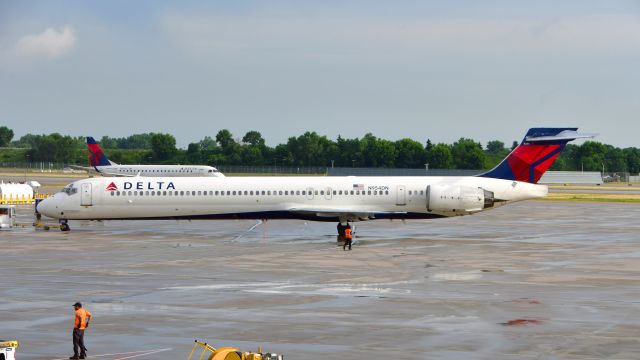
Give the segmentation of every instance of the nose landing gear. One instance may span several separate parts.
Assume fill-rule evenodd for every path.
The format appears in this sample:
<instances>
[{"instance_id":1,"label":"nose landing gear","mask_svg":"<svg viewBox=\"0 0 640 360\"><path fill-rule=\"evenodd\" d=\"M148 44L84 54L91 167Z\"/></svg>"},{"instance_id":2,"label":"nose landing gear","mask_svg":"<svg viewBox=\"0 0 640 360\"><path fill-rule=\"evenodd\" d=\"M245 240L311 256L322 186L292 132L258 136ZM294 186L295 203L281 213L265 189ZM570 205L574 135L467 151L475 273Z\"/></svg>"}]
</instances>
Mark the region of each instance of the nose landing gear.
<instances>
[{"instance_id":1,"label":"nose landing gear","mask_svg":"<svg viewBox=\"0 0 640 360\"><path fill-rule=\"evenodd\" d=\"M60 230L64 232L70 231L70 226L69 228L68 221L66 220L60 220Z\"/></svg>"}]
</instances>

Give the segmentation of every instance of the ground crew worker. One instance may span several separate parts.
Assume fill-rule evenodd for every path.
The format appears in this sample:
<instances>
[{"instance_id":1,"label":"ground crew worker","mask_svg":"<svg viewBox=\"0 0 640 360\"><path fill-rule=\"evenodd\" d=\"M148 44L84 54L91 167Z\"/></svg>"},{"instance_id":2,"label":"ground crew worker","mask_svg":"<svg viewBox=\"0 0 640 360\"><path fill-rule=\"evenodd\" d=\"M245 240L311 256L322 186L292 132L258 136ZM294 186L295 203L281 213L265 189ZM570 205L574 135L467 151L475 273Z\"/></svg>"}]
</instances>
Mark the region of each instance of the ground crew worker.
<instances>
[{"instance_id":1,"label":"ground crew worker","mask_svg":"<svg viewBox=\"0 0 640 360\"><path fill-rule=\"evenodd\" d=\"M73 334L73 343L74 355L68 358L73 360L80 359L85 359L86 355L86 348L84 344L84 331L89 325L91 318L91 314L89 311L82 308L82 303L77 302L73 305L75 309L74 325ZM80 355L78 352L78 347L80 350Z\"/></svg>"},{"instance_id":2,"label":"ground crew worker","mask_svg":"<svg viewBox=\"0 0 640 360\"><path fill-rule=\"evenodd\" d=\"M347 226L345 230L345 241L343 247L343 251L346 250L347 245L350 251L352 247L352 230L349 224L347 224Z\"/></svg>"}]
</instances>

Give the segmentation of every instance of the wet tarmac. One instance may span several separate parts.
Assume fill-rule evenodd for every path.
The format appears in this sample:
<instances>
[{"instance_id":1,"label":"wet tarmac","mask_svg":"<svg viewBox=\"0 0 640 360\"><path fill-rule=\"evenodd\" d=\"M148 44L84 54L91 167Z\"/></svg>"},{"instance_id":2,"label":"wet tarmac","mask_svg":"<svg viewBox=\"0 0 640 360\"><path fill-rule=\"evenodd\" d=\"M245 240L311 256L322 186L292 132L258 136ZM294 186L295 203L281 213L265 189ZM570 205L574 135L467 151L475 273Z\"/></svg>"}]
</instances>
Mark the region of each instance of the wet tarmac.
<instances>
[{"instance_id":1,"label":"wet tarmac","mask_svg":"<svg viewBox=\"0 0 640 360\"><path fill-rule=\"evenodd\" d=\"M528 201L472 216L428 221L375 221L357 224L353 251L345 251L336 243L335 224L282 221L259 223L252 221L147 221L71 222L72 232L39 231L29 228L0 233L0 338L20 340L19 359L59 359L71 355L72 304L80 300L95 316L85 338L90 355L116 353L127 354L93 359L186 359L195 338L220 346L235 346L251 351L262 345L266 351L283 353L287 359L389 359L636 359L640 348L640 206L632 204L552 202ZM31 221L31 208L20 208L21 222Z\"/></svg>"}]
</instances>

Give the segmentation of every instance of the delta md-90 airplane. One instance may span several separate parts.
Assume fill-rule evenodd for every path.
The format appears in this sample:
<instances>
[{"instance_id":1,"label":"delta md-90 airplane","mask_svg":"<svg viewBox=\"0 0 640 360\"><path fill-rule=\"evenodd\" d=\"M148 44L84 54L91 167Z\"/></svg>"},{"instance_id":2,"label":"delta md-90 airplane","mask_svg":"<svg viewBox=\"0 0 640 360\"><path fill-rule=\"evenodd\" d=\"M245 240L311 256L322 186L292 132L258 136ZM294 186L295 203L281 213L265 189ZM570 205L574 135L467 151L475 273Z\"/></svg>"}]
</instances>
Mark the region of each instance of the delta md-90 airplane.
<instances>
[{"instance_id":1,"label":"delta md-90 airplane","mask_svg":"<svg viewBox=\"0 0 640 360\"><path fill-rule=\"evenodd\" d=\"M230 177L105 177L84 179L71 183L60 192L38 204L37 211L46 216L60 220L62 231L69 231L68 220L149 219L294 219L338 222L338 232L342 233L349 222L378 219L430 219L473 214L518 201L547 196L548 186L537 184L542 175L552 164L569 141L595 135L577 133L577 128L531 128L522 141L495 169L476 176L452 177L407 176L395 177Z\"/></svg>"},{"instance_id":2,"label":"delta md-90 airplane","mask_svg":"<svg viewBox=\"0 0 640 360\"><path fill-rule=\"evenodd\" d=\"M90 171L95 171L103 175L110 176L120 176L129 177L138 176L161 177L165 176L178 177L196 177L200 176L207 177L224 177L224 175L215 168L210 166L198 165L128 165L118 164L108 159L99 145L92 137L87 137L87 146L89 153L89 160L91 167L73 166L75 168Z\"/></svg>"}]
</instances>

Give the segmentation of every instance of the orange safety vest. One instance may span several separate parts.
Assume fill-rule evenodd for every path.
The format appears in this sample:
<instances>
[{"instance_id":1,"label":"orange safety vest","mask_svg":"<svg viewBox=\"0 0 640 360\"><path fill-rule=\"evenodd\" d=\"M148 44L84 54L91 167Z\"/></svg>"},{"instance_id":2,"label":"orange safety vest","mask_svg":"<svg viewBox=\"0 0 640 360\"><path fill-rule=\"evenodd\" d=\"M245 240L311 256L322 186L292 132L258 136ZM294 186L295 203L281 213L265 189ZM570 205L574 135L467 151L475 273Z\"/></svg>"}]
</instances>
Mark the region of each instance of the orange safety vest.
<instances>
[{"instance_id":1,"label":"orange safety vest","mask_svg":"<svg viewBox=\"0 0 640 360\"><path fill-rule=\"evenodd\" d=\"M75 311L74 324L74 328L81 329L79 330L83 330L86 328L87 322L87 317L91 317L91 313L87 310L81 308Z\"/></svg>"},{"instance_id":2,"label":"orange safety vest","mask_svg":"<svg viewBox=\"0 0 640 360\"><path fill-rule=\"evenodd\" d=\"M345 238L348 239L352 239L352 230L350 228L346 228L348 229L345 229Z\"/></svg>"}]
</instances>

